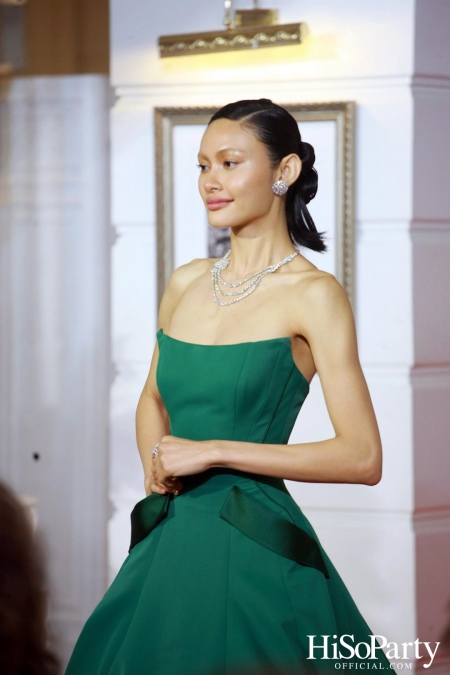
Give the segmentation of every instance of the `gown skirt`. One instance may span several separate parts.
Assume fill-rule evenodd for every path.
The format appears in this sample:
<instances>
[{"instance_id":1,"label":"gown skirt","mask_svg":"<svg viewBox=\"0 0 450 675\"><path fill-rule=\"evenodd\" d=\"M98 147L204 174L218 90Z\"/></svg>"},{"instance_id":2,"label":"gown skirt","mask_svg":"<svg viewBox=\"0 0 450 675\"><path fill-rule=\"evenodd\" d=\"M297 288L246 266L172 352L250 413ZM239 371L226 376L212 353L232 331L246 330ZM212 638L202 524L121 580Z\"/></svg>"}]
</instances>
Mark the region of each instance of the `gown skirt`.
<instances>
[{"instance_id":1,"label":"gown skirt","mask_svg":"<svg viewBox=\"0 0 450 675\"><path fill-rule=\"evenodd\" d=\"M202 473L181 477L184 486L179 495L152 493L138 502L131 511L131 537L129 552L111 585L87 620L74 647L64 675L308 675L336 673L342 670L390 670L390 664L309 522L281 479L242 471L214 467ZM309 392L309 383L293 362L289 337L226 345L204 345L184 342L168 336L160 329L157 334L159 353L156 379L158 388L169 414L171 435L194 440L225 439L257 443L286 444L302 405Z\"/></svg>"}]
</instances>

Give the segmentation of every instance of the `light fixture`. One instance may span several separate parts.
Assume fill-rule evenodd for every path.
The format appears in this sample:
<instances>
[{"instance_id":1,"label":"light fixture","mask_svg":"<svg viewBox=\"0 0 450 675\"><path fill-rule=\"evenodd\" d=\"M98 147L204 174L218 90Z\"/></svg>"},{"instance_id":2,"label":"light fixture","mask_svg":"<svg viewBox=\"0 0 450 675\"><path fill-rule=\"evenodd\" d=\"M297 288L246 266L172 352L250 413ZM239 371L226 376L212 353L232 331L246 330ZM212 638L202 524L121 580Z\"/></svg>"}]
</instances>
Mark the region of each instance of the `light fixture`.
<instances>
[{"instance_id":1,"label":"light fixture","mask_svg":"<svg viewBox=\"0 0 450 675\"><path fill-rule=\"evenodd\" d=\"M305 23L278 24L278 11L276 10L258 8L258 0L254 0L254 8L250 10L237 10L233 19L231 13L231 0L224 0L225 10L225 15L223 23L227 26L227 30L161 36L158 42L161 57L166 57L207 53L210 54L218 52L297 44L301 43L306 27Z\"/></svg>"}]
</instances>

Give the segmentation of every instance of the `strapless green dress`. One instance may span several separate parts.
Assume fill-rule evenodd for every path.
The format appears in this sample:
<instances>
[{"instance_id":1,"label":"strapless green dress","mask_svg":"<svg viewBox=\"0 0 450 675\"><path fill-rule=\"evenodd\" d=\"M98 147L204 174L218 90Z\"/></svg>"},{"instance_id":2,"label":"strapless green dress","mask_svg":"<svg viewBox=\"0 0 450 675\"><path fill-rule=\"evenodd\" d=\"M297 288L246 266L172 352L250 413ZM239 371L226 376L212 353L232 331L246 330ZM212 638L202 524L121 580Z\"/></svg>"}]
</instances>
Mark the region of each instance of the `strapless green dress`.
<instances>
[{"instance_id":1,"label":"strapless green dress","mask_svg":"<svg viewBox=\"0 0 450 675\"><path fill-rule=\"evenodd\" d=\"M313 528L289 492L282 479L236 470L213 468L202 473L182 477L184 486L179 495L153 493L139 501L131 512L131 539L129 552L112 584L83 626L64 675L295 675L334 673L342 669L390 669L389 662L326 553ZM293 362L289 337L225 345L204 345L185 342L169 336L158 330L159 358L156 376L158 388L170 416L170 434L194 440L223 439L286 445L301 407L309 392L309 383Z\"/></svg>"}]
</instances>

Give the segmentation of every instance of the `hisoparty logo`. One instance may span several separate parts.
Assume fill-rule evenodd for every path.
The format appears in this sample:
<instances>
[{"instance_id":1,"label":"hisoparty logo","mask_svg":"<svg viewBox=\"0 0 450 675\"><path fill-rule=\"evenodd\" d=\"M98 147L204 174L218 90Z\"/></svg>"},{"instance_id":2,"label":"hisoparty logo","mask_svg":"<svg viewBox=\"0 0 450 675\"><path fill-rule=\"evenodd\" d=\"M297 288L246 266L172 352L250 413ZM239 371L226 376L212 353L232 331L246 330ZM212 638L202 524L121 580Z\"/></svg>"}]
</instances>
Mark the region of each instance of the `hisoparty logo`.
<instances>
[{"instance_id":1,"label":"hisoparty logo","mask_svg":"<svg viewBox=\"0 0 450 675\"><path fill-rule=\"evenodd\" d=\"M340 662L335 663L335 669L342 669L363 667L367 669L380 667L375 663L366 663L369 659L378 660L377 650L382 652L386 646L389 650L384 653L388 659L395 659L397 669L402 666L398 661L403 660L430 658L429 662L423 664L424 669L431 666L440 642L436 642L434 652L430 642L420 642L418 638L413 642L398 643L394 642L388 642L386 637L379 635L370 635L370 642L362 642L352 645L346 638L350 638L354 642L354 635L341 635L338 642L332 642L330 638L336 639L338 635L308 635L309 641L309 654L308 659L349 659L357 658L365 661L364 664ZM338 651L339 645L343 648L344 652ZM425 648L420 650L421 644ZM391 667L394 668L394 664L390 663Z\"/></svg>"}]
</instances>

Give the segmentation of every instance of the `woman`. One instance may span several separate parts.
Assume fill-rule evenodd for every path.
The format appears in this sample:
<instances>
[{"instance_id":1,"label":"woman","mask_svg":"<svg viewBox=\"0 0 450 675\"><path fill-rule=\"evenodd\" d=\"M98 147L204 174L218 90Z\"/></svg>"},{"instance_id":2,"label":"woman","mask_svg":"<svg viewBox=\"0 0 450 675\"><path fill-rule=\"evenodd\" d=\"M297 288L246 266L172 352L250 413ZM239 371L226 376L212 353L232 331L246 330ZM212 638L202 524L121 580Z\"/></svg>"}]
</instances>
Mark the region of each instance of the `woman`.
<instances>
[{"instance_id":1,"label":"woman","mask_svg":"<svg viewBox=\"0 0 450 675\"><path fill-rule=\"evenodd\" d=\"M213 116L203 136L199 154L199 188L212 227L231 227L231 249L223 259L196 259L174 270L160 305L157 342L136 415L137 441L144 469L145 497L133 508L130 551L117 576L83 629L65 675L225 675L321 673L351 666L389 668L389 663L308 521L287 490L283 479L313 482L376 484L381 480L382 450L376 419L358 357L354 320L346 293L334 276L318 269L297 251L302 246L321 252L327 249L305 205L316 195L317 179L313 146L302 142L296 121L286 110L266 99L240 101L225 106ZM288 445L289 436L317 370L336 435L325 441Z\"/></svg>"}]
</instances>

